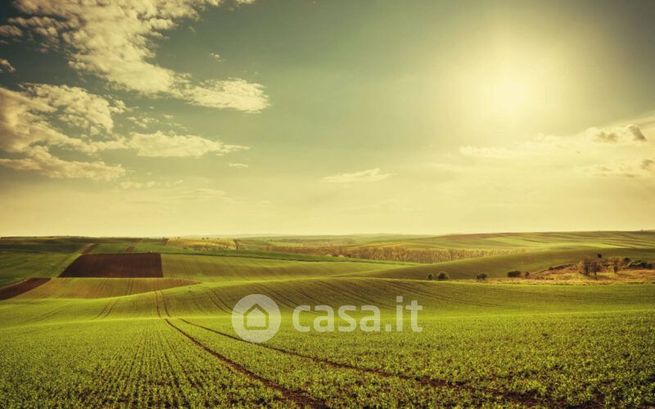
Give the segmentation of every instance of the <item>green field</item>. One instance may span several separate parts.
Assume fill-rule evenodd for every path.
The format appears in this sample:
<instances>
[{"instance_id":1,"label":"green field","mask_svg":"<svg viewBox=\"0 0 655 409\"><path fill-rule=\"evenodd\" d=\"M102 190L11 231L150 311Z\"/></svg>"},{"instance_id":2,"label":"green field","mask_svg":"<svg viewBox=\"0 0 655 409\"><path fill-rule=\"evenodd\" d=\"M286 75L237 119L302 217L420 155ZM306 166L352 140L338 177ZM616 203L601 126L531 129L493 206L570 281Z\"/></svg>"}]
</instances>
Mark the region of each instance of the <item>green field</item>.
<instances>
[{"instance_id":1,"label":"green field","mask_svg":"<svg viewBox=\"0 0 655 409\"><path fill-rule=\"evenodd\" d=\"M523 407L652 407L655 403L655 284L564 285L482 282L471 279L480 272L499 277L513 269L532 271L597 253L655 261L655 243L638 233L602 233L586 247L565 248L579 233L468 238L468 244L493 241L513 246L533 240L544 240L530 251L423 265L286 254L267 253L261 249L206 251L162 244L160 239L138 240L133 251L161 252L163 278L57 278L57 274L90 244L97 244L90 251L126 249L134 239L38 239L6 241L0 256L0 277L5 283L28 277L54 277L39 287L0 302L0 407ZM327 332L299 332L291 325L294 307L305 304L313 306L372 305L381 308L381 331ZM258 293L275 299L282 312L282 328L271 340L259 345L239 339L232 326L231 309L243 296ZM424 306L418 317L422 332L412 332L407 321L402 331L385 331L386 324L395 325L397 296ZM427 273L447 270L450 281L427 281ZM310 326L323 314L309 311L301 321ZM360 320L367 315L359 310L351 315ZM346 323L337 317L336 327Z\"/></svg>"}]
</instances>

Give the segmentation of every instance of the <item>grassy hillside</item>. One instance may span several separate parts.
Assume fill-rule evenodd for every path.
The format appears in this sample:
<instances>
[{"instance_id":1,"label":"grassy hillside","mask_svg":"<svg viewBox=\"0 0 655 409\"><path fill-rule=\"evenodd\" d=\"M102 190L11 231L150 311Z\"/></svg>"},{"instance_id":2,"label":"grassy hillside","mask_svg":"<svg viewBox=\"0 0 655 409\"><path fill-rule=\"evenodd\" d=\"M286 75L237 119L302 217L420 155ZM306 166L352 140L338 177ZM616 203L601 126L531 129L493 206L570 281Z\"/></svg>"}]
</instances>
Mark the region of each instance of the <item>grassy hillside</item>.
<instances>
[{"instance_id":1,"label":"grassy hillside","mask_svg":"<svg viewBox=\"0 0 655 409\"><path fill-rule=\"evenodd\" d=\"M440 237L340 236L354 245L477 249L484 247L511 250L506 254L430 264L378 262L308 254L280 254L266 248L236 249L220 248L229 242L207 239L167 241L159 239L35 238L0 240L0 282L56 274L81 253L120 253L100 259L131 260L125 252L161 253L163 278L55 278L0 303L0 407L481 407L548 408L646 407L655 406L655 284L565 285L478 282L470 279L482 271L492 277L503 277L509 270L539 270L597 254L655 260L651 233L632 233L596 233L508 234ZM300 332L291 327L292 310L299 305L355 306L357 320L368 315L357 308L369 304L381 308L380 332L369 332L358 326L354 332ZM232 327L231 312L237 300L254 293L269 295L281 308L283 320L280 332L265 344L252 344L238 338ZM395 326L399 295L405 305L414 299L423 307L419 314L420 332L411 332L408 321L399 332L386 330ZM301 321L310 327L323 317L316 311L302 314ZM427 281L427 274L448 271L451 281ZM284 239L299 246L326 237ZM337 316L336 327L346 323Z\"/></svg>"},{"instance_id":2,"label":"grassy hillside","mask_svg":"<svg viewBox=\"0 0 655 409\"><path fill-rule=\"evenodd\" d=\"M78 255L67 253L54 253L48 252L44 253L26 252L12 252L8 253L0 253L0 287L16 281L29 277L50 277L59 275L75 258Z\"/></svg>"},{"instance_id":3,"label":"grassy hillside","mask_svg":"<svg viewBox=\"0 0 655 409\"><path fill-rule=\"evenodd\" d=\"M330 236L291 236L244 238L244 243L262 247L268 244L284 246L394 246L405 246L413 248L485 248L489 249L498 248L556 248L561 249L623 247L649 248L655 246L655 231L600 231L598 232L555 232L533 233L496 233L474 234L457 234L434 236L374 235Z\"/></svg>"},{"instance_id":4,"label":"grassy hillside","mask_svg":"<svg viewBox=\"0 0 655 409\"><path fill-rule=\"evenodd\" d=\"M211 256L193 255L164 254L162 258L162 265L165 277L179 277L205 281L228 280L257 280L329 276L350 273L375 271L396 268L400 265L391 263L355 262L337 260L331 261L303 261L248 257Z\"/></svg>"},{"instance_id":5,"label":"grassy hillside","mask_svg":"<svg viewBox=\"0 0 655 409\"><path fill-rule=\"evenodd\" d=\"M129 278L125 279L107 278L54 278L45 284L27 293L16 298L19 299L60 298L95 298L116 297L156 291L176 287L192 285L198 283L191 280L168 278Z\"/></svg>"}]
</instances>

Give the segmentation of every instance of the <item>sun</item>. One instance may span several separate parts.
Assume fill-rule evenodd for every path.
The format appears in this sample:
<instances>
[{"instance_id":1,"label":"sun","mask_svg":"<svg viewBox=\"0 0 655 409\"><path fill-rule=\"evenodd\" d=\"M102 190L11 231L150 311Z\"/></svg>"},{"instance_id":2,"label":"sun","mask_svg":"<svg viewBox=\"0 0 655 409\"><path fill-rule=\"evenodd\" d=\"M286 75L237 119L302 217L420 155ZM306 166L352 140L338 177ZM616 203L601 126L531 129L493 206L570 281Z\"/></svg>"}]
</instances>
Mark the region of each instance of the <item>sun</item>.
<instances>
[{"instance_id":1,"label":"sun","mask_svg":"<svg viewBox=\"0 0 655 409\"><path fill-rule=\"evenodd\" d=\"M493 110L500 115L515 117L524 111L529 102L529 88L525 82L516 79L508 78L504 78L492 84L490 91L489 102Z\"/></svg>"}]
</instances>

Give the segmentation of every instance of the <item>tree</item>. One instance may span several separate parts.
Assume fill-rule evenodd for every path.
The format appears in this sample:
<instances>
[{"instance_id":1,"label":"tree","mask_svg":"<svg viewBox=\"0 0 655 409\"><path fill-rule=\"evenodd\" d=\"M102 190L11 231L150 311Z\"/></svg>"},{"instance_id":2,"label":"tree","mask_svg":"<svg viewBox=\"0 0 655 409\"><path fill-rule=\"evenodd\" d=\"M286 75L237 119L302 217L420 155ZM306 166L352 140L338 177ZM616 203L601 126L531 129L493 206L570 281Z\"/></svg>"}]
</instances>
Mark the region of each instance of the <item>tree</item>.
<instances>
[{"instance_id":1,"label":"tree","mask_svg":"<svg viewBox=\"0 0 655 409\"><path fill-rule=\"evenodd\" d=\"M235 250L238 252L240 248L240 240L238 239L233 239L234 244L235 246Z\"/></svg>"},{"instance_id":2,"label":"tree","mask_svg":"<svg viewBox=\"0 0 655 409\"><path fill-rule=\"evenodd\" d=\"M602 270L603 265L600 261L586 257L586 258L581 261L579 265L580 270L583 275L588 276L592 274L597 278L597 273Z\"/></svg>"},{"instance_id":3,"label":"tree","mask_svg":"<svg viewBox=\"0 0 655 409\"><path fill-rule=\"evenodd\" d=\"M448 274L444 272L440 272L437 277L437 279L441 281L449 279L449 278Z\"/></svg>"},{"instance_id":4,"label":"tree","mask_svg":"<svg viewBox=\"0 0 655 409\"><path fill-rule=\"evenodd\" d=\"M622 260L618 257L614 257L610 260L610 264L614 273L616 274L619 271L623 264Z\"/></svg>"},{"instance_id":5,"label":"tree","mask_svg":"<svg viewBox=\"0 0 655 409\"><path fill-rule=\"evenodd\" d=\"M579 270L583 275L587 276L590 274L591 266L591 261L589 258L585 257L584 259L580 261L579 266Z\"/></svg>"},{"instance_id":6,"label":"tree","mask_svg":"<svg viewBox=\"0 0 655 409\"><path fill-rule=\"evenodd\" d=\"M432 279L434 278L432 273L429 273L427 277L429 281L430 280L434 280Z\"/></svg>"},{"instance_id":7,"label":"tree","mask_svg":"<svg viewBox=\"0 0 655 409\"><path fill-rule=\"evenodd\" d=\"M476 277L477 280L482 281L486 280L487 276L487 274L483 273L479 274Z\"/></svg>"},{"instance_id":8,"label":"tree","mask_svg":"<svg viewBox=\"0 0 655 409\"><path fill-rule=\"evenodd\" d=\"M521 276L521 272L519 271L511 271L507 273L507 277L512 278L516 278Z\"/></svg>"}]
</instances>

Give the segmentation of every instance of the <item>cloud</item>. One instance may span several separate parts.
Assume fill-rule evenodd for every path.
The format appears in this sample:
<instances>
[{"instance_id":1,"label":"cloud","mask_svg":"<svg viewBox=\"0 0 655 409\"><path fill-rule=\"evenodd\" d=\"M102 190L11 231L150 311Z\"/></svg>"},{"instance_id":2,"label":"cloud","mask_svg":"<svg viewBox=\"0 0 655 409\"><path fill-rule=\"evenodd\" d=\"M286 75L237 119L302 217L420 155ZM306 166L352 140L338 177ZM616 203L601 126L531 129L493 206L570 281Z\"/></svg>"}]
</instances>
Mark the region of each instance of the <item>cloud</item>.
<instances>
[{"instance_id":1,"label":"cloud","mask_svg":"<svg viewBox=\"0 0 655 409\"><path fill-rule=\"evenodd\" d=\"M21 153L36 144L67 147L80 151L90 153L115 145L116 141L95 142L66 135L53 124L53 118L72 127L79 129L82 137L86 131L91 135L112 131L113 125L112 115L126 109L121 101L111 103L103 98L76 87L46 85L42 84L29 84L23 87L23 92L13 91L0 87L0 149L13 153Z\"/></svg>"},{"instance_id":2,"label":"cloud","mask_svg":"<svg viewBox=\"0 0 655 409\"><path fill-rule=\"evenodd\" d=\"M0 37L21 37L23 34L22 30L15 26L7 25L2 25L4 26L0 26Z\"/></svg>"},{"instance_id":3,"label":"cloud","mask_svg":"<svg viewBox=\"0 0 655 409\"><path fill-rule=\"evenodd\" d=\"M210 52L209 55L212 58L217 61L220 61L221 59L221 57L219 53L214 52Z\"/></svg>"},{"instance_id":4,"label":"cloud","mask_svg":"<svg viewBox=\"0 0 655 409\"><path fill-rule=\"evenodd\" d=\"M15 69L8 60L0 58L0 73L6 72L8 73L12 73L16 71Z\"/></svg>"},{"instance_id":5,"label":"cloud","mask_svg":"<svg viewBox=\"0 0 655 409\"><path fill-rule=\"evenodd\" d=\"M113 127L112 115L126 109L120 101L110 102L99 96L91 94L80 88L37 84L27 84L21 93L0 87L0 150L18 157L0 159L1 166L21 171L32 171L53 178L87 178L97 180L109 180L122 176L125 171L121 166L112 166L100 161L87 162L61 159L49 152L51 147L59 147L87 153L93 153L107 149L123 148L125 143L121 139L93 140L83 136L85 131L94 136L101 132L110 132ZM72 137L64 133L53 124L55 116L60 122L78 130L82 138Z\"/></svg>"},{"instance_id":6,"label":"cloud","mask_svg":"<svg viewBox=\"0 0 655 409\"><path fill-rule=\"evenodd\" d=\"M121 100L110 101L102 97L92 94L79 87L70 87L65 85L29 84L24 87L33 97L58 110L57 118L63 122L89 131L93 136L103 131L111 132L114 126L112 115L126 111L125 104Z\"/></svg>"},{"instance_id":7,"label":"cloud","mask_svg":"<svg viewBox=\"0 0 655 409\"><path fill-rule=\"evenodd\" d=\"M628 126L629 131L633 134L633 140L636 141L641 142L645 142L648 140L647 139L643 133L639 126L633 124Z\"/></svg>"},{"instance_id":8,"label":"cloud","mask_svg":"<svg viewBox=\"0 0 655 409\"><path fill-rule=\"evenodd\" d=\"M655 161L649 159L645 159L640 161L614 161L609 164L589 166L582 169L585 173L592 176L611 177L622 177L633 178L649 176L655 172Z\"/></svg>"},{"instance_id":9,"label":"cloud","mask_svg":"<svg viewBox=\"0 0 655 409\"><path fill-rule=\"evenodd\" d=\"M181 185L184 181L182 180L159 182L151 180L142 182L131 180L124 180L118 184L121 189L126 190L135 190L157 188L170 188L175 187Z\"/></svg>"},{"instance_id":10,"label":"cloud","mask_svg":"<svg viewBox=\"0 0 655 409\"><path fill-rule=\"evenodd\" d=\"M524 142L516 144L510 147L494 146L486 146L482 147L476 146L462 146L459 150L462 155L472 157L490 159L519 159L552 154L553 151L560 149L570 149L572 146L572 141L557 137L551 136L539 136Z\"/></svg>"},{"instance_id":11,"label":"cloud","mask_svg":"<svg viewBox=\"0 0 655 409\"><path fill-rule=\"evenodd\" d=\"M232 79L220 81L205 81L199 86L191 86L183 90L182 94L185 99L192 104L212 108L231 108L248 112L259 112L269 105L268 101L264 94L262 85L248 82L240 79Z\"/></svg>"},{"instance_id":12,"label":"cloud","mask_svg":"<svg viewBox=\"0 0 655 409\"><path fill-rule=\"evenodd\" d=\"M380 181L386 179L393 175L390 173L381 173L381 168L373 168L375 169L370 169L352 173L343 173L331 176L327 176L322 179L324 182L333 183L351 183L374 182Z\"/></svg>"},{"instance_id":13,"label":"cloud","mask_svg":"<svg viewBox=\"0 0 655 409\"><path fill-rule=\"evenodd\" d=\"M14 6L29 17L8 18L9 25L0 27L0 31L12 35L26 29L34 39L39 39L44 49L55 48L64 48L70 66L77 70L87 72L103 78L119 88L135 91L148 96L172 96L196 105L214 108L229 108L250 112L258 112L269 104L261 85L238 79L200 83L194 83L188 74L176 72L155 63L155 40L162 38L164 32L177 27L182 20L197 19L200 11L209 6L219 6L220 0L184 0L180 1L158 0L123 2L96 0L77 2L42 0L18 0Z\"/></svg>"},{"instance_id":14,"label":"cloud","mask_svg":"<svg viewBox=\"0 0 655 409\"><path fill-rule=\"evenodd\" d=\"M50 178L61 179L78 179L82 178L103 181L109 181L120 177L125 174L125 169L119 165L114 166L108 165L102 161L83 162L79 161L64 160L54 156L48 151L47 147L39 146L35 146L28 149L25 153L27 157L16 159L0 159L0 165L14 170L35 172L46 176Z\"/></svg>"},{"instance_id":15,"label":"cloud","mask_svg":"<svg viewBox=\"0 0 655 409\"><path fill-rule=\"evenodd\" d=\"M219 141L215 141L194 135L185 135L167 134L159 131L154 133L148 134L134 133L127 143L127 146L136 150L138 155L144 157L198 157L210 153L214 153L220 155L240 150L248 149L248 147L236 145L226 145Z\"/></svg>"},{"instance_id":16,"label":"cloud","mask_svg":"<svg viewBox=\"0 0 655 409\"><path fill-rule=\"evenodd\" d=\"M249 166L248 164L240 163L228 163L228 166L232 168L249 168Z\"/></svg>"},{"instance_id":17,"label":"cloud","mask_svg":"<svg viewBox=\"0 0 655 409\"><path fill-rule=\"evenodd\" d=\"M602 129L594 128L589 128L586 132L589 138L595 142L602 143L609 143L613 144L622 143L636 143L645 142L648 140L638 125L631 124L624 127L615 127Z\"/></svg>"}]
</instances>

